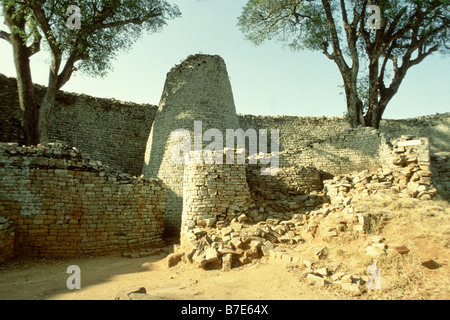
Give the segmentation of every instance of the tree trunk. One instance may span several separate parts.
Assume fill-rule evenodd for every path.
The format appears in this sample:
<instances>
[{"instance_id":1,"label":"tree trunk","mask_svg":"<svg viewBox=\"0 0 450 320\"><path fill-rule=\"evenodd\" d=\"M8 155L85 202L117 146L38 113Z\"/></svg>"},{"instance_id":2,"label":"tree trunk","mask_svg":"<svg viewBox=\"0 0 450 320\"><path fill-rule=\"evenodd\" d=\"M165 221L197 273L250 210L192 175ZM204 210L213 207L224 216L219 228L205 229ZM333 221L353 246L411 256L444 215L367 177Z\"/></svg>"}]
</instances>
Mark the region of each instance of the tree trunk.
<instances>
[{"instance_id":1,"label":"tree trunk","mask_svg":"<svg viewBox=\"0 0 450 320\"><path fill-rule=\"evenodd\" d=\"M17 83L20 109L23 111L23 117L22 126L24 133L25 143L28 145L35 145L39 143L37 126L38 122L39 113L35 95L30 66L30 61L29 59L32 53L26 43L17 30L25 30L25 20L24 16L18 15L14 18L13 17L14 12L7 10L5 3L2 2L5 23L11 31L9 38L9 41L13 48L14 62L17 75Z\"/></svg>"},{"instance_id":2,"label":"tree trunk","mask_svg":"<svg viewBox=\"0 0 450 320\"><path fill-rule=\"evenodd\" d=\"M17 76L17 80L18 92L20 107L23 112L23 121L22 125L24 132L25 143L28 145L36 145L39 143L38 128L39 111L37 106L33 83L31 74L29 56L20 49L21 44L18 44L13 40L14 59ZM22 43L21 39L18 40Z\"/></svg>"},{"instance_id":3,"label":"tree trunk","mask_svg":"<svg viewBox=\"0 0 450 320\"><path fill-rule=\"evenodd\" d=\"M53 58L50 68L48 86L40 109L38 130L39 132L39 142L48 142L49 139L48 134L48 121L52 112L53 106L55 102L57 93L59 89L58 82L58 74L62 59L62 54L56 54Z\"/></svg>"},{"instance_id":4,"label":"tree trunk","mask_svg":"<svg viewBox=\"0 0 450 320\"><path fill-rule=\"evenodd\" d=\"M378 72L379 74L379 68L378 59L371 59L369 66L369 82L368 105L368 109L364 117L367 125L368 126L378 129L382 114L379 103L379 78Z\"/></svg>"},{"instance_id":5,"label":"tree trunk","mask_svg":"<svg viewBox=\"0 0 450 320\"><path fill-rule=\"evenodd\" d=\"M353 79L353 77L345 77L343 74L344 83L344 87L346 96L347 110L347 118L351 127L354 128L360 126L365 126L365 121L363 115L363 104L359 97L358 98L356 83L356 79Z\"/></svg>"}]
</instances>

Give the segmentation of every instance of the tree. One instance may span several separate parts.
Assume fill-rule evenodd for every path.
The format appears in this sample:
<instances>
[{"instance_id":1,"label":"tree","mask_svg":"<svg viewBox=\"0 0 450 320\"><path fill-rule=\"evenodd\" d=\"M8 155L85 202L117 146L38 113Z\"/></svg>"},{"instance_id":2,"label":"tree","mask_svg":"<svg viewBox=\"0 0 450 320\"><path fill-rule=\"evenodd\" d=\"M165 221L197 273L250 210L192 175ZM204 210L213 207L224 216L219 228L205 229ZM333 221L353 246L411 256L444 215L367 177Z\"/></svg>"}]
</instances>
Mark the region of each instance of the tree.
<instances>
[{"instance_id":1,"label":"tree","mask_svg":"<svg viewBox=\"0 0 450 320\"><path fill-rule=\"evenodd\" d=\"M166 21L181 15L176 5L171 5L164 0L85 0L81 1L65 0L0 0L3 8L4 21L10 32L0 31L0 37L12 45L17 78L20 106L24 113L24 129L26 144L32 144L47 141L47 123L55 101L57 92L68 82L75 71L80 71L93 76L104 76L111 68L111 62L120 50L128 50L144 31L155 32L159 31L166 25ZM34 91L29 60L32 55L40 51L42 43L51 53L51 60L47 90L42 102L38 103ZM79 21L79 25L74 24L74 19Z\"/></svg>"},{"instance_id":2,"label":"tree","mask_svg":"<svg viewBox=\"0 0 450 320\"><path fill-rule=\"evenodd\" d=\"M386 107L398 90L409 68L420 63L427 57L438 50L442 53L448 53L449 27L449 0L381 0L377 1L357 0L248 0L237 23L247 39L257 44L273 39L286 43L293 50L304 50L319 51L336 64L342 76L347 105L347 113L351 127L360 125L378 128ZM379 7L381 22L373 29L375 11ZM363 103L363 99L367 99L367 107ZM364 64L368 65L366 69L360 68Z\"/></svg>"}]
</instances>

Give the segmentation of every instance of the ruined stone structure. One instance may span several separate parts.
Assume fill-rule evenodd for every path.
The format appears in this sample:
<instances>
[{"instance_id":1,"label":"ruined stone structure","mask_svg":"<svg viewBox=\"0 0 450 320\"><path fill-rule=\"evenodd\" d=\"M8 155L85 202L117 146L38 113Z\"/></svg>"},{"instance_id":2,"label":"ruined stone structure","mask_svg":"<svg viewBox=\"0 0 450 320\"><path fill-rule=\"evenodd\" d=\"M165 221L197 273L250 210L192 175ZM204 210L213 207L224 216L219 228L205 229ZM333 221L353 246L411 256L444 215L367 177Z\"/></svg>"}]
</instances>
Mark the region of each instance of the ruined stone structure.
<instances>
[{"instance_id":1,"label":"ruined stone structure","mask_svg":"<svg viewBox=\"0 0 450 320\"><path fill-rule=\"evenodd\" d=\"M124 250L161 244L164 225L165 190L158 180L138 179L104 166L98 161L84 157L78 150L59 143L53 143L36 147L21 147L16 144L0 143L0 210L1 214L0 233L0 261L13 256L70 257L86 254L100 254L117 250Z\"/></svg>"},{"instance_id":2,"label":"ruined stone structure","mask_svg":"<svg viewBox=\"0 0 450 320\"><path fill-rule=\"evenodd\" d=\"M200 164L193 161L185 166L183 178L183 198L181 232L181 242L188 242L197 239L196 232L198 226L206 226L210 227L223 224L230 221L235 218L242 220L247 220L247 216L252 217L259 216L255 208L247 181L246 166L238 163L236 150L234 150L235 160L233 164L226 163L226 152L220 152L223 159L222 164L207 164L204 159Z\"/></svg>"},{"instance_id":3,"label":"ruined stone structure","mask_svg":"<svg viewBox=\"0 0 450 320\"><path fill-rule=\"evenodd\" d=\"M103 99L80 94L72 94L64 92L58 92L55 105L49 120L48 132L50 141L61 141L76 148L85 154L112 167L129 174L139 176L141 173L146 141L157 109L155 105L123 102L112 99ZM0 74L0 121L2 125L0 132L0 142L16 142L23 145L23 132L21 128L22 114L18 104L17 87L15 79L7 78ZM44 87L37 85L35 87L38 101L42 101L45 91Z\"/></svg>"},{"instance_id":4,"label":"ruined stone structure","mask_svg":"<svg viewBox=\"0 0 450 320\"><path fill-rule=\"evenodd\" d=\"M296 224L304 224L303 215L331 202L336 210L354 210L348 197L355 192L370 193L385 188L395 188L396 192L421 199L433 198L436 194L448 199L450 188L449 166L450 114L399 120L382 120L380 130L368 128L350 128L343 117L271 117L236 114L231 86L224 61L219 56L193 55L168 72L159 107L141 105L60 92L49 123L49 138L57 142L28 147L21 146L23 135L15 81L0 75L0 144L0 263L14 256L60 257L128 250L160 243L164 232L181 232L181 242L193 242L215 254L208 258L205 250L197 250L197 261L221 261L215 250L220 247L230 254L224 246L233 241L241 262L246 261L262 248L254 238L275 241L300 241ZM279 129L279 170L276 175L261 175L262 163L226 163L208 163L189 152L191 162L174 164L173 153L183 140L173 138L172 133L182 128L190 151L204 148L212 142L206 134L211 128L221 132L224 146L226 129L240 130ZM206 228L217 227L219 240L213 243L205 236ZM349 229L363 230L366 223L364 217L349 224ZM253 237L249 243L239 243L244 233ZM240 232L244 221L256 227ZM265 228L258 228L257 222L266 222ZM40 96L44 88L35 86ZM323 213L331 210L325 207Z\"/></svg>"},{"instance_id":5,"label":"ruined stone structure","mask_svg":"<svg viewBox=\"0 0 450 320\"><path fill-rule=\"evenodd\" d=\"M179 230L181 222L184 164L174 164L172 157L172 148L181 142L177 140L171 140L171 133L178 129L187 129L190 133L191 149L194 149L194 134L199 134L202 142L203 131L214 128L224 133L226 129L236 129L240 127L236 112L231 86L225 64L220 56L196 55L188 58L179 65L175 67L168 73L158 110L155 117L147 145L143 173L145 177L160 178L167 187L166 228L169 232ZM202 121L202 130L198 133L194 133L194 121ZM202 150L209 142L204 142L200 146Z\"/></svg>"}]
</instances>

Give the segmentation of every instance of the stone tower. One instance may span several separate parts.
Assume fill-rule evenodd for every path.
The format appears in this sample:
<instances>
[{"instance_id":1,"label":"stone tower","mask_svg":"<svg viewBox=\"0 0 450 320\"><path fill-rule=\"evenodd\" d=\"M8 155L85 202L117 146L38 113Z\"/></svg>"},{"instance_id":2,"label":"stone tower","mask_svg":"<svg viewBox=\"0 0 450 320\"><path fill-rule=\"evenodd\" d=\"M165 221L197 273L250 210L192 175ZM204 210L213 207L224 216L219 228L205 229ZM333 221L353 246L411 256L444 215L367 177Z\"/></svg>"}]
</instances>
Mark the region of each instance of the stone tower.
<instances>
[{"instance_id":1,"label":"stone tower","mask_svg":"<svg viewBox=\"0 0 450 320\"><path fill-rule=\"evenodd\" d=\"M147 144L143 169L144 177L160 178L167 187L167 197L165 226L168 233L174 233L179 232L181 224L181 217L183 202L183 182L184 164L175 164L172 158L173 148L181 142L171 140L171 133L178 129L184 129L190 132L191 144L193 150L194 132L194 121L202 121L202 133L209 129L217 129L225 135L226 129L239 129L239 122L236 112L232 90L224 60L220 56L199 54L190 56L180 64L171 69L167 76L159 107L154 120ZM202 149L211 142L202 142Z\"/></svg>"}]
</instances>

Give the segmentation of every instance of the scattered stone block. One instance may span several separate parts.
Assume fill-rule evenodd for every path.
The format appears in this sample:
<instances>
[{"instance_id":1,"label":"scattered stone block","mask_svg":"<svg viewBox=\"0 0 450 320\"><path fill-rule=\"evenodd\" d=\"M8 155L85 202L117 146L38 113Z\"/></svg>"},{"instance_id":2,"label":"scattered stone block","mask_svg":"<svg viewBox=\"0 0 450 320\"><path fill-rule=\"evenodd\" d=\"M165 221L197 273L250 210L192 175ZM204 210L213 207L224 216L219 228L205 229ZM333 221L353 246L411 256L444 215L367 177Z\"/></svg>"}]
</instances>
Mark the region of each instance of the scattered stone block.
<instances>
[{"instance_id":1,"label":"scattered stone block","mask_svg":"<svg viewBox=\"0 0 450 320\"><path fill-rule=\"evenodd\" d=\"M366 248L366 255L373 257L377 257L381 255L386 253L385 248L386 250L386 245L381 243L374 243Z\"/></svg>"},{"instance_id":2,"label":"scattered stone block","mask_svg":"<svg viewBox=\"0 0 450 320\"><path fill-rule=\"evenodd\" d=\"M328 249L327 247L324 247L320 248L320 249L316 251L315 257L320 260L321 259L323 259L327 257L328 253Z\"/></svg>"},{"instance_id":3,"label":"scattered stone block","mask_svg":"<svg viewBox=\"0 0 450 320\"><path fill-rule=\"evenodd\" d=\"M231 253L227 253L222 256L222 270L225 271L230 271L232 267L232 261L233 255Z\"/></svg>"},{"instance_id":4,"label":"scattered stone block","mask_svg":"<svg viewBox=\"0 0 450 320\"><path fill-rule=\"evenodd\" d=\"M346 274L345 275L340 278L342 279L340 279L342 283L351 283L353 282L353 278L352 275Z\"/></svg>"},{"instance_id":5,"label":"scattered stone block","mask_svg":"<svg viewBox=\"0 0 450 320\"><path fill-rule=\"evenodd\" d=\"M178 264L182 259L184 255L184 252L180 253L173 253L167 256L167 265L169 268L174 266Z\"/></svg>"},{"instance_id":6,"label":"scattered stone block","mask_svg":"<svg viewBox=\"0 0 450 320\"><path fill-rule=\"evenodd\" d=\"M349 292L356 294L359 294L360 292L360 286L359 288L358 284L352 283L342 283L341 286L342 289Z\"/></svg>"},{"instance_id":7,"label":"scattered stone block","mask_svg":"<svg viewBox=\"0 0 450 320\"><path fill-rule=\"evenodd\" d=\"M205 257L206 263L213 263L218 261L219 260L218 253L215 248L208 248L205 252Z\"/></svg>"},{"instance_id":8,"label":"scattered stone block","mask_svg":"<svg viewBox=\"0 0 450 320\"><path fill-rule=\"evenodd\" d=\"M338 272L334 273L331 277L331 280L334 281L340 280L345 274L344 272Z\"/></svg>"},{"instance_id":9,"label":"scattered stone block","mask_svg":"<svg viewBox=\"0 0 450 320\"><path fill-rule=\"evenodd\" d=\"M328 275L328 271L326 267L322 268L321 268L315 271L316 274L322 276L322 277L326 277Z\"/></svg>"},{"instance_id":10,"label":"scattered stone block","mask_svg":"<svg viewBox=\"0 0 450 320\"><path fill-rule=\"evenodd\" d=\"M306 276L306 280L308 284L314 285L319 287L323 287L325 284L325 279L312 273L310 273Z\"/></svg>"},{"instance_id":11,"label":"scattered stone block","mask_svg":"<svg viewBox=\"0 0 450 320\"><path fill-rule=\"evenodd\" d=\"M221 234L224 236L226 236L230 234L233 230L231 227L225 227L221 229Z\"/></svg>"},{"instance_id":12,"label":"scattered stone block","mask_svg":"<svg viewBox=\"0 0 450 320\"><path fill-rule=\"evenodd\" d=\"M242 248L243 244L243 243L240 238L236 237L232 239L231 240L230 242L236 249L241 248Z\"/></svg>"},{"instance_id":13,"label":"scattered stone block","mask_svg":"<svg viewBox=\"0 0 450 320\"><path fill-rule=\"evenodd\" d=\"M248 221L248 217L244 214L241 214L237 219L239 223L242 223Z\"/></svg>"},{"instance_id":14,"label":"scattered stone block","mask_svg":"<svg viewBox=\"0 0 450 320\"><path fill-rule=\"evenodd\" d=\"M129 287L121 289L117 294L115 298L115 300L153 300L147 293L145 288L136 286L137 287Z\"/></svg>"},{"instance_id":15,"label":"scattered stone block","mask_svg":"<svg viewBox=\"0 0 450 320\"><path fill-rule=\"evenodd\" d=\"M265 256L269 256L271 250L275 248L275 247L272 242L268 241L265 241L261 247L262 254Z\"/></svg>"}]
</instances>

